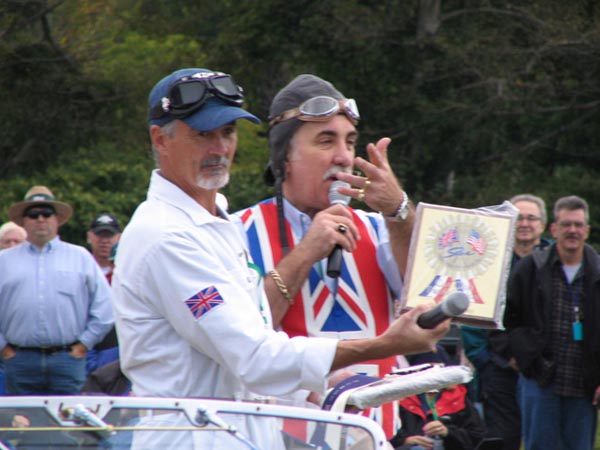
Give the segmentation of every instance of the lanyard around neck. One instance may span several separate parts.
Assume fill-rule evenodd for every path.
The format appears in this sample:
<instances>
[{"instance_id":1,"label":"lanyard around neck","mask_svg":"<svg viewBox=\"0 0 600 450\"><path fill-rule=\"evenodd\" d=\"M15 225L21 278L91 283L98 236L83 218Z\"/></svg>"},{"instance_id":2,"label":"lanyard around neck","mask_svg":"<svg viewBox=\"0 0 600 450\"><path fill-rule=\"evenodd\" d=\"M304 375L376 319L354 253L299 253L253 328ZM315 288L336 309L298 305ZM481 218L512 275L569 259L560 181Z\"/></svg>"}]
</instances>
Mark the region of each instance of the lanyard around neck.
<instances>
[{"instance_id":1,"label":"lanyard around neck","mask_svg":"<svg viewBox=\"0 0 600 450\"><path fill-rule=\"evenodd\" d=\"M436 409L435 402L437 396L433 397L432 397L427 393L425 393L425 398L427 405L431 411L433 419L437 421L439 420L439 417Z\"/></svg>"}]
</instances>

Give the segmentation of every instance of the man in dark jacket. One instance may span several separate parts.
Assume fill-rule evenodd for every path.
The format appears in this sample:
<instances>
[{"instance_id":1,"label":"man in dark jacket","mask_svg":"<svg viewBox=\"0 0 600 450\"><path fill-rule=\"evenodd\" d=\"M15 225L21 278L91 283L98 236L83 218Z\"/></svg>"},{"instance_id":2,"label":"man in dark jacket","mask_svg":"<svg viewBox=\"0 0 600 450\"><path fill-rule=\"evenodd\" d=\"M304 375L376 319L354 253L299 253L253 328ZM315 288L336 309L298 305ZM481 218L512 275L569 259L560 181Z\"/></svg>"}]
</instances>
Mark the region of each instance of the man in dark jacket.
<instances>
[{"instance_id":1,"label":"man in dark jacket","mask_svg":"<svg viewBox=\"0 0 600 450\"><path fill-rule=\"evenodd\" d=\"M517 397L518 372L511 366L508 348L508 334L503 330L490 330L462 325L461 331L465 353L477 371L478 388L479 398L483 406L483 414L489 437L501 437L504 441L503 450L519 450L521 446L521 417ZM509 200L519 211L516 224L515 239L511 264L511 273L521 259L533 252L547 247L551 242L542 237L547 223L546 207L543 198L530 194L519 194Z\"/></svg>"},{"instance_id":2,"label":"man in dark jacket","mask_svg":"<svg viewBox=\"0 0 600 450\"><path fill-rule=\"evenodd\" d=\"M559 198L554 207L554 221L549 228L556 242L543 251L535 252L521 260L514 270L509 283L504 323L509 333L509 349L520 371L519 382L524 444L528 450L556 448L557 444L562 449L592 450L594 443L597 412L595 406L600 396L600 324L600 259L595 251L584 243L589 235L589 213L586 201L576 196Z\"/></svg>"}]
</instances>

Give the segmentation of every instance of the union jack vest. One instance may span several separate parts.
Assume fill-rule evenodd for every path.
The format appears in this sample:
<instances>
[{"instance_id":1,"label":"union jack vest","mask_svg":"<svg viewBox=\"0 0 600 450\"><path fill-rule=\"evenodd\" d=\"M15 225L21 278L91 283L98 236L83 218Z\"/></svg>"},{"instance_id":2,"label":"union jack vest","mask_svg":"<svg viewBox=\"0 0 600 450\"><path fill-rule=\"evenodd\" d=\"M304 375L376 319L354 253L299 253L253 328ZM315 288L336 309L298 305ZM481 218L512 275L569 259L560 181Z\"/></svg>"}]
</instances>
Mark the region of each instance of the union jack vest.
<instances>
[{"instance_id":1,"label":"union jack vest","mask_svg":"<svg viewBox=\"0 0 600 450\"><path fill-rule=\"evenodd\" d=\"M352 252L343 251L343 261L336 297L330 291L319 268L320 262L313 266L307 278L281 323L281 329L291 336L314 336L344 339L367 338L382 334L393 320L393 297L377 261L376 251L379 240L376 220L364 211L348 208L360 233L361 239L357 241L357 249ZM276 202L273 197L238 213L246 232L253 261L265 274L276 266L283 257L280 241ZM393 437L399 427L398 402L391 402L364 412L382 426L388 438ZM381 377L390 372L397 364L396 357L381 360L368 361L350 368L366 375ZM286 219L286 232L291 250L301 239L292 230Z\"/></svg>"}]
</instances>

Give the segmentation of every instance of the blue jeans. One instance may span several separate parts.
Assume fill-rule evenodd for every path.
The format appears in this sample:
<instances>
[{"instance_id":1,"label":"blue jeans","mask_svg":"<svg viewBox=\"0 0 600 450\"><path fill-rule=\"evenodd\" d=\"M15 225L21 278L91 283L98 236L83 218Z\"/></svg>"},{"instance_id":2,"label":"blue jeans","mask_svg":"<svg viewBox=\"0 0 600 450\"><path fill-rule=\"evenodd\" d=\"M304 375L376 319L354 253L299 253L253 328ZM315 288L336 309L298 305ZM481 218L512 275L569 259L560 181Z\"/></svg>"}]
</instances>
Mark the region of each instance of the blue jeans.
<instances>
[{"instance_id":1,"label":"blue jeans","mask_svg":"<svg viewBox=\"0 0 600 450\"><path fill-rule=\"evenodd\" d=\"M597 414L597 409L592 403L592 398L584 398L560 396L553 393L553 385L542 387L535 381L519 374L519 401L521 408L523 437L526 450L554 450L558 448L562 450L592 450L595 439Z\"/></svg>"},{"instance_id":2,"label":"blue jeans","mask_svg":"<svg viewBox=\"0 0 600 450\"><path fill-rule=\"evenodd\" d=\"M60 351L50 355L46 355L34 350L28 350L18 349L14 358L4 359L7 395L25 395L54 394L67 395L79 394L85 381L85 358L75 358L66 351Z\"/></svg>"}]
</instances>

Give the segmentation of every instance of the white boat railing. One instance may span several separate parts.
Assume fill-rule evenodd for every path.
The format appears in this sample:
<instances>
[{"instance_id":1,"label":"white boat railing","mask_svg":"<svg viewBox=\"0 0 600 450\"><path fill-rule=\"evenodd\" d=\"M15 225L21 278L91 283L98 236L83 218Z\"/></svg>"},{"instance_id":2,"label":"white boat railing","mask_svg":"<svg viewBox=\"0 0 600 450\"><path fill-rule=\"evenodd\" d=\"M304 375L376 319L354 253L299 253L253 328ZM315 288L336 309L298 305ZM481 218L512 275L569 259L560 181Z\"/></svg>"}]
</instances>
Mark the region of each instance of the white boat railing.
<instances>
[{"instance_id":1,"label":"white boat railing","mask_svg":"<svg viewBox=\"0 0 600 450\"><path fill-rule=\"evenodd\" d=\"M472 379L472 371L465 366L435 367L428 364L411 368L365 385L342 392L333 403L330 411L277 404L208 399L132 397L116 396L0 396L0 450L62 449L135 450L195 449L286 450L381 450L390 448L382 429L373 421L360 415L344 413L348 405L363 409L415 394L467 382Z\"/></svg>"},{"instance_id":2,"label":"white boat railing","mask_svg":"<svg viewBox=\"0 0 600 450\"><path fill-rule=\"evenodd\" d=\"M152 398L95 396L59 396L29 397L8 396L0 398L0 450L39 448L84 449L225 449L298 450L302 449L361 450L387 449L384 433L375 422L359 415L282 405L207 399ZM336 442L326 441L331 429L335 429ZM15 417L21 417L21 426L16 425Z\"/></svg>"}]
</instances>

